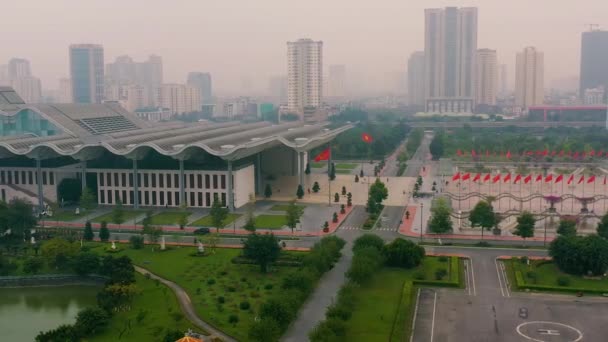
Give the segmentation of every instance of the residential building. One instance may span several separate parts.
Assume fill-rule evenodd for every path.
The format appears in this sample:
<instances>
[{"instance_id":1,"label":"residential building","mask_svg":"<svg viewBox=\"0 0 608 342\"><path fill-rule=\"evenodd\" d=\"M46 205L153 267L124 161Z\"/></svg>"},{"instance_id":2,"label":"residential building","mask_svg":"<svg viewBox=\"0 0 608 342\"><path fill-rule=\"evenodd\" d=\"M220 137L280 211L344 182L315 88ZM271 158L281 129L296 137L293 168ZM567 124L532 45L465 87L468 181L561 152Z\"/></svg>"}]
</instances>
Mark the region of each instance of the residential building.
<instances>
[{"instance_id":1,"label":"residential building","mask_svg":"<svg viewBox=\"0 0 608 342\"><path fill-rule=\"evenodd\" d=\"M173 116L172 112L168 109L159 107L155 108L141 108L141 107L133 111L135 115L144 120L153 122L170 121Z\"/></svg>"},{"instance_id":2,"label":"residential building","mask_svg":"<svg viewBox=\"0 0 608 342\"><path fill-rule=\"evenodd\" d=\"M151 102L148 97L149 95L149 91L148 87L136 84L132 84L127 87L126 96L124 100L124 106L129 112L134 112L138 109L146 108Z\"/></svg>"},{"instance_id":3,"label":"residential building","mask_svg":"<svg viewBox=\"0 0 608 342\"><path fill-rule=\"evenodd\" d=\"M492 106L496 105L498 75L497 64L497 57L496 50L486 49L478 49L477 54L476 96L476 105L487 105Z\"/></svg>"},{"instance_id":4,"label":"residential building","mask_svg":"<svg viewBox=\"0 0 608 342\"><path fill-rule=\"evenodd\" d=\"M104 51L102 45L88 44L74 44L69 47L70 61L70 69L72 84L73 103L101 103L104 97Z\"/></svg>"},{"instance_id":5,"label":"residential building","mask_svg":"<svg viewBox=\"0 0 608 342\"><path fill-rule=\"evenodd\" d=\"M10 85L10 80L8 76L8 65L4 64L5 65L0 65L0 86L6 86Z\"/></svg>"},{"instance_id":6,"label":"residential building","mask_svg":"<svg viewBox=\"0 0 608 342\"><path fill-rule=\"evenodd\" d=\"M287 43L287 67L288 65L287 88L288 97L287 104L287 110L291 113L297 114L303 119L309 116L313 116L317 109L321 108L323 89L323 42L309 39L300 39L297 41Z\"/></svg>"},{"instance_id":7,"label":"residential building","mask_svg":"<svg viewBox=\"0 0 608 342\"><path fill-rule=\"evenodd\" d=\"M608 31L596 30L586 32L582 32L580 75L580 84L579 91L582 99L587 89L593 89L602 86L608 90Z\"/></svg>"},{"instance_id":8,"label":"residential building","mask_svg":"<svg viewBox=\"0 0 608 342\"><path fill-rule=\"evenodd\" d=\"M535 47L527 47L521 52L517 53L516 58L516 71L515 94L515 105L524 110L532 106L542 105L544 101L544 56L542 52L537 51Z\"/></svg>"},{"instance_id":9,"label":"residential building","mask_svg":"<svg viewBox=\"0 0 608 342\"><path fill-rule=\"evenodd\" d=\"M181 84L163 84L158 90L158 102L162 108L166 108L170 110L172 114L182 114L194 112L200 112L202 108L200 93L199 89L192 86Z\"/></svg>"},{"instance_id":10,"label":"residential building","mask_svg":"<svg viewBox=\"0 0 608 342\"><path fill-rule=\"evenodd\" d=\"M106 92L106 100L111 100L115 101L124 100L129 87L133 85L143 87L147 93L145 96L147 102L140 108L149 107L154 107L158 105L157 100L158 89L161 85L163 81L163 74L162 59L160 56L150 55L146 61L140 62L136 62L129 56L125 55L123 56L118 56L115 61L106 65L106 79L105 83L107 88L113 88Z\"/></svg>"},{"instance_id":11,"label":"residential building","mask_svg":"<svg viewBox=\"0 0 608 342\"><path fill-rule=\"evenodd\" d=\"M345 65L329 65L328 90L328 96L333 97L345 97L347 94L346 68Z\"/></svg>"},{"instance_id":12,"label":"residential building","mask_svg":"<svg viewBox=\"0 0 608 342\"><path fill-rule=\"evenodd\" d=\"M606 93L605 88L602 86L598 86L600 87L589 89L585 89L584 95L583 102L586 105L600 105L606 103L605 101L605 97Z\"/></svg>"},{"instance_id":13,"label":"residential building","mask_svg":"<svg viewBox=\"0 0 608 342\"><path fill-rule=\"evenodd\" d=\"M19 58L12 58L8 63L8 79L13 80L20 78L26 78L32 76L30 63L28 60Z\"/></svg>"},{"instance_id":14,"label":"residential building","mask_svg":"<svg viewBox=\"0 0 608 342\"><path fill-rule=\"evenodd\" d=\"M201 100L203 104L211 103L213 102L212 81L211 74L202 72L189 72L187 78L187 84L195 87L199 89Z\"/></svg>"},{"instance_id":15,"label":"residential building","mask_svg":"<svg viewBox=\"0 0 608 342\"><path fill-rule=\"evenodd\" d=\"M447 7L443 9L425 9L425 101L427 112L471 112L474 106L477 44L477 8L465 8Z\"/></svg>"},{"instance_id":16,"label":"residential building","mask_svg":"<svg viewBox=\"0 0 608 342\"><path fill-rule=\"evenodd\" d=\"M410 106L424 106L425 94L425 57L423 51L416 51L410 55L408 62L408 101Z\"/></svg>"},{"instance_id":17,"label":"residential building","mask_svg":"<svg viewBox=\"0 0 608 342\"><path fill-rule=\"evenodd\" d=\"M37 103L41 102L42 96L42 92L40 79L31 76L29 77L20 77L12 80L11 85L14 89L19 95L26 103Z\"/></svg>"},{"instance_id":18,"label":"residential building","mask_svg":"<svg viewBox=\"0 0 608 342\"><path fill-rule=\"evenodd\" d=\"M215 108L214 117L220 117L231 120L248 116L258 116L258 103L249 97L243 97L245 96L231 99L226 99L219 101L218 106Z\"/></svg>"},{"instance_id":19,"label":"residential building","mask_svg":"<svg viewBox=\"0 0 608 342\"><path fill-rule=\"evenodd\" d=\"M509 93L508 80L508 68L506 64L500 64L498 67L498 89L497 96L501 98L505 98L507 97Z\"/></svg>"},{"instance_id":20,"label":"residential building","mask_svg":"<svg viewBox=\"0 0 608 342\"><path fill-rule=\"evenodd\" d=\"M63 78L59 80L58 102L61 103L72 103L73 99L72 91L72 87L71 80L67 78Z\"/></svg>"}]
</instances>

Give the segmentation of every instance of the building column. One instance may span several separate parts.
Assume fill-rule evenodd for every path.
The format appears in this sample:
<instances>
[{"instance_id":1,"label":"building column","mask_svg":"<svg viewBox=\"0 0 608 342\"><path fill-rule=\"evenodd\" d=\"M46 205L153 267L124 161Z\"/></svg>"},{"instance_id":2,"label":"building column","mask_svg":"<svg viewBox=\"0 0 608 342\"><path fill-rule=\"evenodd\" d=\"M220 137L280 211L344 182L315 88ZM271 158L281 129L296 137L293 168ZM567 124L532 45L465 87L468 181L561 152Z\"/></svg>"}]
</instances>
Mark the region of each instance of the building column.
<instances>
[{"instance_id":1,"label":"building column","mask_svg":"<svg viewBox=\"0 0 608 342\"><path fill-rule=\"evenodd\" d=\"M81 164L81 178L82 192L83 190L83 193L87 186L86 179L86 161L82 161Z\"/></svg>"},{"instance_id":2,"label":"building column","mask_svg":"<svg viewBox=\"0 0 608 342\"><path fill-rule=\"evenodd\" d=\"M180 206L184 205L186 203L185 194L184 173L184 161L183 159L179 159L179 184L180 202Z\"/></svg>"},{"instance_id":3,"label":"building column","mask_svg":"<svg viewBox=\"0 0 608 342\"><path fill-rule=\"evenodd\" d=\"M256 177L256 192L257 194L261 194L263 193L262 184L261 162L261 153L258 153L257 156L255 171Z\"/></svg>"},{"instance_id":4,"label":"building column","mask_svg":"<svg viewBox=\"0 0 608 342\"><path fill-rule=\"evenodd\" d=\"M44 211L44 205L43 186L43 182L41 166L41 160L40 158L36 158L36 167L37 179L38 199L39 211L40 213Z\"/></svg>"},{"instance_id":5,"label":"building column","mask_svg":"<svg viewBox=\"0 0 608 342\"><path fill-rule=\"evenodd\" d=\"M233 174L232 161L227 161L227 165L228 173L227 178L228 176L228 207L231 212L234 211L234 200L233 179Z\"/></svg>"},{"instance_id":6,"label":"building column","mask_svg":"<svg viewBox=\"0 0 608 342\"><path fill-rule=\"evenodd\" d=\"M138 209L139 207L139 195L138 190L139 186L138 181L138 175L137 160L133 158L133 183L134 201L133 205L134 209Z\"/></svg>"},{"instance_id":7,"label":"building column","mask_svg":"<svg viewBox=\"0 0 608 342\"><path fill-rule=\"evenodd\" d=\"M299 184L304 190L304 152L299 152Z\"/></svg>"}]
</instances>

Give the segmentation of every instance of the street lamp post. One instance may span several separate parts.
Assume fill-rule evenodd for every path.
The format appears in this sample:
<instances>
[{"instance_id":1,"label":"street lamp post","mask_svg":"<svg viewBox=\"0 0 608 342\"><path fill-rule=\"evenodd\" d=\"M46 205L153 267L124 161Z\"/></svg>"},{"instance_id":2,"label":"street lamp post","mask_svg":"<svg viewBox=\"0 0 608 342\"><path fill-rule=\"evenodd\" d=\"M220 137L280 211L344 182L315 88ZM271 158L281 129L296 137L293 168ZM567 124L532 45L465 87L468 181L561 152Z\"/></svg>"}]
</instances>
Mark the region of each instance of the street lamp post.
<instances>
[{"instance_id":1,"label":"street lamp post","mask_svg":"<svg viewBox=\"0 0 608 342\"><path fill-rule=\"evenodd\" d=\"M421 226L420 229L420 242L422 242L423 222L423 204L421 201L420 206L421 210L420 215Z\"/></svg>"}]
</instances>

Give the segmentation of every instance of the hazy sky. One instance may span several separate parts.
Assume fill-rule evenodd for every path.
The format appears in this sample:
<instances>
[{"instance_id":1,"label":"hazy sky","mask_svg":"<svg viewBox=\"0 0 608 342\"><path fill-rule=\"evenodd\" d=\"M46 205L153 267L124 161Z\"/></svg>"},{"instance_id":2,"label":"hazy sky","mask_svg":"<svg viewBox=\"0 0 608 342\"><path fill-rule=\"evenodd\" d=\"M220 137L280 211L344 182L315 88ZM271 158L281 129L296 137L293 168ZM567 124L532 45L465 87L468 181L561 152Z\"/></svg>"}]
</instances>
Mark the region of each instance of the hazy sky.
<instances>
[{"instance_id":1,"label":"hazy sky","mask_svg":"<svg viewBox=\"0 0 608 342\"><path fill-rule=\"evenodd\" d=\"M286 41L305 37L324 41L324 65L345 64L350 77L378 85L393 71L405 70L410 52L423 49L424 8L452 6L475 6L479 8L479 24L478 47L498 49L499 62L509 65L509 79L513 83L515 52L531 44L545 53L545 83L550 84L552 80L575 76L579 74L580 35L592 22L608 29L608 0L494 0L466 1L426 0L309 0L303 1L281 0L122 0L0 0L2 14L0 64L4 64L11 56L30 59L34 74L41 78L45 89L56 89L59 78L68 76L68 45L72 43L98 43L104 45L106 62L126 53L137 60L145 59L148 54L158 54L164 58L165 81L184 82L188 71L211 71L217 90L240 90L244 79L250 79L256 89L266 89L269 76L286 74Z\"/></svg>"}]
</instances>

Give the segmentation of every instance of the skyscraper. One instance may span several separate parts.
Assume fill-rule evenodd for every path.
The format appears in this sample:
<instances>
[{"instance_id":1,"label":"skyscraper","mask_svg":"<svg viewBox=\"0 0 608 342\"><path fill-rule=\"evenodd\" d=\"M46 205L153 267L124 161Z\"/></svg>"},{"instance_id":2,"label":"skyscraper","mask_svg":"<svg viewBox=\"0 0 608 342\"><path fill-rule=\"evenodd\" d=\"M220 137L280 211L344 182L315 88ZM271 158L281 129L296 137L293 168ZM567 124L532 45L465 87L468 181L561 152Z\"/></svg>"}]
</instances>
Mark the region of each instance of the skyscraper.
<instances>
[{"instance_id":1,"label":"skyscraper","mask_svg":"<svg viewBox=\"0 0 608 342\"><path fill-rule=\"evenodd\" d=\"M32 77L30 63L28 60L19 58L12 58L8 63L8 76L10 80L14 80L20 78Z\"/></svg>"},{"instance_id":2,"label":"skyscraper","mask_svg":"<svg viewBox=\"0 0 608 342\"><path fill-rule=\"evenodd\" d=\"M59 103L70 103L73 101L72 88L71 80L67 78L61 78L59 81L58 99Z\"/></svg>"},{"instance_id":3,"label":"skyscraper","mask_svg":"<svg viewBox=\"0 0 608 342\"><path fill-rule=\"evenodd\" d=\"M442 112L471 112L474 104L475 86L477 39L477 8L465 8L447 7L443 9L425 9L425 99L427 111Z\"/></svg>"},{"instance_id":4,"label":"skyscraper","mask_svg":"<svg viewBox=\"0 0 608 342\"><path fill-rule=\"evenodd\" d=\"M408 62L408 97L410 106L424 106L425 92L425 59L424 52L420 51L416 51L410 55Z\"/></svg>"},{"instance_id":5,"label":"skyscraper","mask_svg":"<svg viewBox=\"0 0 608 342\"><path fill-rule=\"evenodd\" d=\"M543 53L538 51L533 47L527 47L521 52L517 53L516 58L516 71L515 94L515 105L523 109L526 109L531 106L544 104L544 58Z\"/></svg>"},{"instance_id":6,"label":"skyscraper","mask_svg":"<svg viewBox=\"0 0 608 342\"><path fill-rule=\"evenodd\" d=\"M30 63L28 60L19 58L13 58L9 60L7 67L8 84L10 84L21 98L27 103L39 103L41 100L41 84L40 80L32 75Z\"/></svg>"},{"instance_id":7,"label":"skyscraper","mask_svg":"<svg viewBox=\"0 0 608 342\"><path fill-rule=\"evenodd\" d=\"M187 84L199 89L200 93L201 100L203 104L208 104L212 102L212 81L210 73L198 72L190 72L187 77Z\"/></svg>"},{"instance_id":8,"label":"skyscraper","mask_svg":"<svg viewBox=\"0 0 608 342\"><path fill-rule=\"evenodd\" d=\"M70 69L72 84L72 91L74 103L101 103L104 96L104 51L102 45L88 44L74 44L69 47L70 59Z\"/></svg>"},{"instance_id":9,"label":"skyscraper","mask_svg":"<svg viewBox=\"0 0 608 342\"><path fill-rule=\"evenodd\" d=\"M322 53L323 45L323 41L314 41L310 39L300 39L295 42L287 42L288 82L287 86L288 92L288 99L287 110L292 113L298 114L303 119L306 115L304 114L313 112L320 107L322 100L323 57Z\"/></svg>"},{"instance_id":10,"label":"skyscraper","mask_svg":"<svg viewBox=\"0 0 608 342\"><path fill-rule=\"evenodd\" d=\"M506 98L507 97L509 92L508 88L508 68L506 64L500 64L498 67L498 91L497 95L502 98Z\"/></svg>"},{"instance_id":11,"label":"skyscraper","mask_svg":"<svg viewBox=\"0 0 608 342\"><path fill-rule=\"evenodd\" d=\"M163 84L158 90L158 102L161 107L169 109L174 114L182 114L201 111L202 107L199 89L189 85L181 84Z\"/></svg>"},{"instance_id":12,"label":"skyscraper","mask_svg":"<svg viewBox=\"0 0 608 342\"><path fill-rule=\"evenodd\" d=\"M329 65L328 90L328 95L332 97L346 97L346 69L345 65Z\"/></svg>"},{"instance_id":13,"label":"skyscraper","mask_svg":"<svg viewBox=\"0 0 608 342\"><path fill-rule=\"evenodd\" d=\"M498 72L497 67L497 57L496 50L486 49L479 49L477 52L477 64L476 87L476 104L480 104L493 106L496 105L497 87Z\"/></svg>"},{"instance_id":14,"label":"skyscraper","mask_svg":"<svg viewBox=\"0 0 608 342\"><path fill-rule=\"evenodd\" d=\"M594 30L582 33L581 55L580 76L580 94L582 99L585 91L584 90L598 88L602 86L608 91L608 31Z\"/></svg>"}]
</instances>

